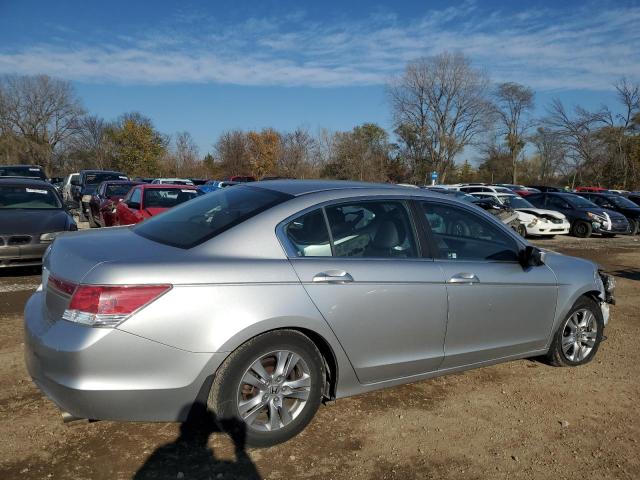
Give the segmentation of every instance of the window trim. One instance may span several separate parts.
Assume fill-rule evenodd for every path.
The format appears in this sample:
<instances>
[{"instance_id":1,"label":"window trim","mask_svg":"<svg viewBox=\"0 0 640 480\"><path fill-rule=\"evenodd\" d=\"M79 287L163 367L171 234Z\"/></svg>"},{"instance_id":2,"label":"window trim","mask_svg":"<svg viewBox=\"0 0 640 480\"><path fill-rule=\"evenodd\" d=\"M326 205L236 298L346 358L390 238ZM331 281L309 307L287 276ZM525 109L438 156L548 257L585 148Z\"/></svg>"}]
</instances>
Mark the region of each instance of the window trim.
<instances>
[{"instance_id":1,"label":"window trim","mask_svg":"<svg viewBox=\"0 0 640 480\"><path fill-rule=\"evenodd\" d=\"M419 228L411 206L413 197L399 196L388 196L361 196L336 199L325 201L306 208L295 213L286 218L277 224L276 229L276 236L284 251L288 259L294 260L300 260L304 259L315 260L321 259L367 261L374 260L389 261L404 261L431 260L433 259L425 256L425 246L421 240L423 238L419 232ZM403 258L377 257L341 257L335 256L335 251L333 237L325 208L330 207L353 203L355 202L363 203L366 202L396 202L402 204L408 217L414 239L417 252L415 257ZM326 256L298 256L296 250L291 244L286 234L285 228L290 222L319 209L321 210L325 220L325 227L328 231L332 254L330 257Z\"/></svg>"},{"instance_id":2,"label":"window trim","mask_svg":"<svg viewBox=\"0 0 640 480\"><path fill-rule=\"evenodd\" d=\"M426 198L422 199L414 199L418 211L422 212L422 206L418 203L423 202L450 207L456 207L466 211L470 214L476 217L494 224L510 237L514 242L518 248L517 257L526 244L510 229L505 227L503 223L497 220L489 214L488 218L466 205L456 202L449 202L440 198L436 199ZM429 224L424 215L419 215L419 221L426 234L429 243L428 243L432 255L430 259L437 262L451 262L460 263L464 262L481 263L500 263L519 264L519 260L497 260L475 259L455 260L444 258L434 256L439 250L433 233Z\"/></svg>"}]
</instances>

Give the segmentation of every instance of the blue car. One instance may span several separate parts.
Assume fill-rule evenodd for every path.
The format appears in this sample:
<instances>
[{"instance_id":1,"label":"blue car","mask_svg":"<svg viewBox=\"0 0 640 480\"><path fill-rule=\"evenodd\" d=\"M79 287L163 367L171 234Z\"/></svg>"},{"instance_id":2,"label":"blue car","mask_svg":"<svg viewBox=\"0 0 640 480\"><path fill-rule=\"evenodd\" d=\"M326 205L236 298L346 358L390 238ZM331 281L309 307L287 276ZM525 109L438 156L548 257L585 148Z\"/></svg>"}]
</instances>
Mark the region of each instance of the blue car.
<instances>
[{"instance_id":1,"label":"blue car","mask_svg":"<svg viewBox=\"0 0 640 480\"><path fill-rule=\"evenodd\" d=\"M224 188L235 185L240 182L229 181L225 181L211 180L202 185L198 186L199 190L205 193L210 193L218 190Z\"/></svg>"}]
</instances>

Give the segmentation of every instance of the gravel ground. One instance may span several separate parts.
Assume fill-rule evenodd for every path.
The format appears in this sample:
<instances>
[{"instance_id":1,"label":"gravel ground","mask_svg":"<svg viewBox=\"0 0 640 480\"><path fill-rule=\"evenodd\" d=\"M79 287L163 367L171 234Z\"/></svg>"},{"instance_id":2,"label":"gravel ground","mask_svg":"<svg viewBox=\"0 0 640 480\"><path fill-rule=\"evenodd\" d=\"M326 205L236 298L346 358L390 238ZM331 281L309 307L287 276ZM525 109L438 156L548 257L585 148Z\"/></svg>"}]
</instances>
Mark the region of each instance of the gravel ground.
<instances>
[{"instance_id":1,"label":"gravel ground","mask_svg":"<svg viewBox=\"0 0 640 480\"><path fill-rule=\"evenodd\" d=\"M322 407L308 429L290 442L269 449L234 452L233 442L224 434L206 431L191 436L176 424L99 422L62 425L58 409L37 390L24 370L21 313L25 301L39 283L38 270L0 271L0 479L261 478L355 479L470 478L492 478L527 479L640 478L640 418L636 401L640 396L640 354L636 340L640 335L640 245L638 238L582 239L560 238L535 242L552 250L596 260L618 277L617 304L612 310L612 320L606 331L607 338L592 364L572 369L553 368L536 360L521 360L341 400Z\"/></svg>"}]
</instances>

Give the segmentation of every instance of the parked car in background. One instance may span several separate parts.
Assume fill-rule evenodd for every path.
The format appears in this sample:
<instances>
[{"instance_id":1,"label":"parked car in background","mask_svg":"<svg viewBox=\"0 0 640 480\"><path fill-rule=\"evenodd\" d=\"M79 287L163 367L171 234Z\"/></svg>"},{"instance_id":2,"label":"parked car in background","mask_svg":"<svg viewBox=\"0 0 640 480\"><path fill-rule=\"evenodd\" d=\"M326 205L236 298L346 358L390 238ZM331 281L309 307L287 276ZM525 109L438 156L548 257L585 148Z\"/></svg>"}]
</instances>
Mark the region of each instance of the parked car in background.
<instances>
[{"instance_id":1,"label":"parked car in background","mask_svg":"<svg viewBox=\"0 0 640 480\"><path fill-rule=\"evenodd\" d=\"M0 178L5 177L16 177L31 178L46 181L47 177L43 168L37 165L0 165Z\"/></svg>"},{"instance_id":2,"label":"parked car in background","mask_svg":"<svg viewBox=\"0 0 640 480\"><path fill-rule=\"evenodd\" d=\"M141 184L132 188L126 196L116 205L115 220L115 225L129 225L139 223L146 219L159 214L169 209L203 194L196 186L168 184L167 185L159 184Z\"/></svg>"},{"instance_id":3,"label":"parked car in background","mask_svg":"<svg viewBox=\"0 0 640 480\"><path fill-rule=\"evenodd\" d=\"M540 193L540 190L531 187L527 187L522 185L508 184L498 184L498 186L504 187L521 196L524 197L534 193Z\"/></svg>"},{"instance_id":4,"label":"parked car in background","mask_svg":"<svg viewBox=\"0 0 640 480\"><path fill-rule=\"evenodd\" d=\"M561 187L548 186L540 185L530 185L526 188L538 190L540 192L550 192L567 193L567 190Z\"/></svg>"},{"instance_id":5,"label":"parked car in background","mask_svg":"<svg viewBox=\"0 0 640 480\"><path fill-rule=\"evenodd\" d=\"M518 219L525 229L525 236L541 236L552 237L559 234L568 234L571 226L565 215L556 211L541 209L537 208L527 200L518 195L514 194L493 193L479 192L471 195L481 198L492 197L502 204L516 211Z\"/></svg>"},{"instance_id":6,"label":"parked car in background","mask_svg":"<svg viewBox=\"0 0 640 480\"><path fill-rule=\"evenodd\" d=\"M89 202L98 185L104 181L113 180L129 180L128 176L122 172L99 170L83 170L79 172L79 177L76 181L72 179L72 187L71 191L73 200L77 202L81 219L88 219L89 209Z\"/></svg>"},{"instance_id":7,"label":"parked car in background","mask_svg":"<svg viewBox=\"0 0 640 480\"><path fill-rule=\"evenodd\" d=\"M519 219L518 215L516 211L501 203L495 197L488 197L482 198L471 195L467 195L475 198L471 202L476 206L494 216L505 225L523 237L526 237L526 229ZM463 200L470 201L469 199L463 197Z\"/></svg>"},{"instance_id":8,"label":"parked car in background","mask_svg":"<svg viewBox=\"0 0 640 480\"><path fill-rule=\"evenodd\" d=\"M72 189L75 185L79 183L80 173L73 173L66 176L63 182L62 191L62 195L63 201L66 205L71 204L74 200L72 193Z\"/></svg>"},{"instance_id":9,"label":"parked car in background","mask_svg":"<svg viewBox=\"0 0 640 480\"><path fill-rule=\"evenodd\" d=\"M155 184L167 184L182 185L186 185L193 186L194 184L190 179L174 178L156 178L150 183Z\"/></svg>"},{"instance_id":10,"label":"parked car in background","mask_svg":"<svg viewBox=\"0 0 640 480\"><path fill-rule=\"evenodd\" d=\"M207 179L195 178L191 178L192 183L197 186L203 185L207 183Z\"/></svg>"},{"instance_id":11,"label":"parked car in background","mask_svg":"<svg viewBox=\"0 0 640 480\"><path fill-rule=\"evenodd\" d=\"M205 184L198 187L203 193L209 193L218 190L222 188L226 188L237 184L240 182L228 181L224 180L222 181L214 180L210 180Z\"/></svg>"},{"instance_id":12,"label":"parked car in background","mask_svg":"<svg viewBox=\"0 0 640 480\"><path fill-rule=\"evenodd\" d=\"M538 250L495 219L469 204L424 190L355 182L269 181L223 189L193 200L131 228L84 231L56 239L45 261L42 287L26 302L24 348L27 368L38 387L62 409L77 418L128 420L184 421L191 405L203 399L215 417L240 424L248 446L267 446L283 442L302 431L324 401L515 359L544 355L553 366L579 366L594 359L607 325L614 282L591 261Z\"/></svg>"},{"instance_id":13,"label":"parked car in background","mask_svg":"<svg viewBox=\"0 0 640 480\"><path fill-rule=\"evenodd\" d=\"M571 224L570 233L576 237L585 238L590 237L593 232L607 236L628 233L629 229L629 223L623 215L611 210L604 209L577 194L568 193L546 192L529 196L527 200L538 208L557 211L565 215Z\"/></svg>"},{"instance_id":14,"label":"parked car in background","mask_svg":"<svg viewBox=\"0 0 640 480\"><path fill-rule=\"evenodd\" d=\"M47 182L36 179L12 178L0 178L0 267L25 266L31 266L40 265L45 250L60 232L78 230L74 220L64 207L60 195L52 185Z\"/></svg>"},{"instance_id":15,"label":"parked car in background","mask_svg":"<svg viewBox=\"0 0 640 480\"><path fill-rule=\"evenodd\" d=\"M131 180L142 183L152 183L155 179L156 178L148 177L136 177Z\"/></svg>"},{"instance_id":16,"label":"parked car in background","mask_svg":"<svg viewBox=\"0 0 640 480\"><path fill-rule=\"evenodd\" d=\"M628 196L631 192L627 190L615 189L610 189L609 188L608 193L612 193L624 196Z\"/></svg>"},{"instance_id":17,"label":"parked car in background","mask_svg":"<svg viewBox=\"0 0 640 480\"><path fill-rule=\"evenodd\" d=\"M628 199L637 205L640 206L640 192L630 192L628 196L627 197Z\"/></svg>"},{"instance_id":18,"label":"parked car in background","mask_svg":"<svg viewBox=\"0 0 640 480\"><path fill-rule=\"evenodd\" d=\"M62 194L62 189L64 181L64 177L52 177L48 179L48 182L52 184L56 189L61 196Z\"/></svg>"},{"instance_id":19,"label":"parked car in background","mask_svg":"<svg viewBox=\"0 0 640 480\"><path fill-rule=\"evenodd\" d=\"M255 182L256 178L253 176L240 175L236 175L228 178L227 180L233 182L242 183Z\"/></svg>"},{"instance_id":20,"label":"parked car in background","mask_svg":"<svg viewBox=\"0 0 640 480\"><path fill-rule=\"evenodd\" d=\"M141 183L139 182L120 180L111 180L100 183L89 202L89 211L88 220L91 227L109 227L117 224L115 219L116 207L120 200L125 197L131 188Z\"/></svg>"},{"instance_id":21,"label":"parked car in background","mask_svg":"<svg viewBox=\"0 0 640 480\"><path fill-rule=\"evenodd\" d=\"M630 200L625 197L618 194L608 193L579 193L579 195L589 200L600 207L604 208L608 210L612 210L624 215L629 223L629 232L632 236L638 233L640 226L640 207Z\"/></svg>"},{"instance_id":22,"label":"parked car in background","mask_svg":"<svg viewBox=\"0 0 640 480\"><path fill-rule=\"evenodd\" d=\"M483 192L492 193L514 193L510 189L503 187L499 186L477 185L471 186L462 186L457 189L461 191L469 194L474 193Z\"/></svg>"},{"instance_id":23,"label":"parked car in background","mask_svg":"<svg viewBox=\"0 0 640 480\"><path fill-rule=\"evenodd\" d=\"M608 190L602 187L588 186L579 186L575 188L576 193L577 192L584 192L601 193L608 192Z\"/></svg>"}]
</instances>

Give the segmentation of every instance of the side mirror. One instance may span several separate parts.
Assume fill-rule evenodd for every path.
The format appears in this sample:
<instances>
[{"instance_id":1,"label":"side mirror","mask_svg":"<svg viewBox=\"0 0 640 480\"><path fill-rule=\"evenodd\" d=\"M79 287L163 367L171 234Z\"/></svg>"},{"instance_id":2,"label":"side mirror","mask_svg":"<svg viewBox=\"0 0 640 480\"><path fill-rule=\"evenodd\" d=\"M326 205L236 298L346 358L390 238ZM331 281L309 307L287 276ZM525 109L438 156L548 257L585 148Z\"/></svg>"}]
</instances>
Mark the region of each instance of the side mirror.
<instances>
[{"instance_id":1,"label":"side mirror","mask_svg":"<svg viewBox=\"0 0 640 480\"><path fill-rule=\"evenodd\" d=\"M532 246L527 246L522 250L520 252L520 262L524 269L525 268L544 265L545 261L546 253L536 247Z\"/></svg>"}]
</instances>

